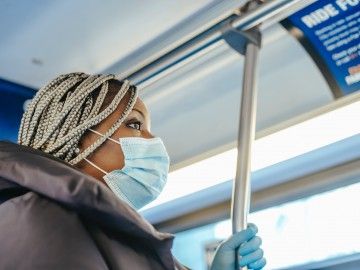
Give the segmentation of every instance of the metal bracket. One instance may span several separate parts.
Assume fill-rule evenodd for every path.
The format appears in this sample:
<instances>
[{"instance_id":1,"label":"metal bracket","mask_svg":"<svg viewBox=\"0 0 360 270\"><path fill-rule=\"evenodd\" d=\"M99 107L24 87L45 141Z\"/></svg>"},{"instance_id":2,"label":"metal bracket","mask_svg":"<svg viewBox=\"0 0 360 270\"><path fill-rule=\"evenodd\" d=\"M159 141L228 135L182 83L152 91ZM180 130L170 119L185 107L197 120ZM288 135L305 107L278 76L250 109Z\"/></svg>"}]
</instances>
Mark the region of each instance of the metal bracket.
<instances>
[{"instance_id":1,"label":"metal bracket","mask_svg":"<svg viewBox=\"0 0 360 270\"><path fill-rule=\"evenodd\" d=\"M223 38L225 41L229 46L240 54L245 56L246 50L246 45L250 42L260 48L262 42L261 37L261 33L258 28L253 28L249 30L243 31L233 27L232 22L227 23L229 24L224 25L223 29L221 30Z\"/></svg>"}]
</instances>

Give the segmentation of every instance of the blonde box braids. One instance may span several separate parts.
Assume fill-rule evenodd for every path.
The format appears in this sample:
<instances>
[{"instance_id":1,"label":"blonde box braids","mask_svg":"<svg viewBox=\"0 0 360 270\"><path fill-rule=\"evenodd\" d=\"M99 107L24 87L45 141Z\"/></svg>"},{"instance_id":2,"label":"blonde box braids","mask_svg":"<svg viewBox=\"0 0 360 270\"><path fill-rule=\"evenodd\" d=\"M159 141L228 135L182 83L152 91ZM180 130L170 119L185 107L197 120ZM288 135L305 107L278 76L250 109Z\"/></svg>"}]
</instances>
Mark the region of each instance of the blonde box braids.
<instances>
[{"instance_id":1,"label":"blonde box braids","mask_svg":"<svg viewBox=\"0 0 360 270\"><path fill-rule=\"evenodd\" d=\"M109 89L109 81L115 79L115 75L90 75L83 73L69 73L57 77L48 84L39 90L28 106L22 118L18 138L18 143L38 149L64 160L72 165L76 164L91 154L109 137L117 130L131 111L136 101L138 93L135 86L130 86L129 81L123 81L120 90L114 95L113 99L107 107L100 112L102 106ZM102 121L115 111L122 99L129 90L130 98L125 109L120 117L106 133L81 153L76 152L80 139L86 130L96 125Z\"/></svg>"}]
</instances>

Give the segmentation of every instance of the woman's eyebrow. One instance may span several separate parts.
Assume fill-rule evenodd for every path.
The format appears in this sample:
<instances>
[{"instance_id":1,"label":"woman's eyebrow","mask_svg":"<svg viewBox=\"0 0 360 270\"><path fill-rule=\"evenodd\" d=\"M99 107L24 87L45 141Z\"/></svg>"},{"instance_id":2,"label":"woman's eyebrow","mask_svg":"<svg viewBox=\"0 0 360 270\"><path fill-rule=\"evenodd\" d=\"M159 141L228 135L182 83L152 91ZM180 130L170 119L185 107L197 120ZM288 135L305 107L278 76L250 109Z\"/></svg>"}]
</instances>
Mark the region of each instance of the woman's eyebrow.
<instances>
[{"instance_id":1,"label":"woman's eyebrow","mask_svg":"<svg viewBox=\"0 0 360 270\"><path fill-rule=\"evenodd\" d=\"M142 116L145 120L145 116L143 112L142 111L135 108L133 108L133 110L139 112Z\"/></svg>"}]
</instances>

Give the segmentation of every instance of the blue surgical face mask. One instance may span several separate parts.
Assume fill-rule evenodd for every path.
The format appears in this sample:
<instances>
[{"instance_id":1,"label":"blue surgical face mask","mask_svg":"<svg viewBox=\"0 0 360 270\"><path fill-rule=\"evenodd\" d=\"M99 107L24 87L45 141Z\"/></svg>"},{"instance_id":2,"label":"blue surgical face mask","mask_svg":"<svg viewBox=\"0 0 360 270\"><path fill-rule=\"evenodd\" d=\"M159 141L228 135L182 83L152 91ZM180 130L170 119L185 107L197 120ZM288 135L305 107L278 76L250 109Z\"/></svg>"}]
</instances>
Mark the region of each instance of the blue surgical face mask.
<instances>
[{"instance_id":1,"label":"blue surgical face mask","mask_svg":"<svg viewBox=\"0 0 360 270\"><path fill-rule=\"evenodd\" d=\"M126 202L135 209L139 209L157 198L163 189L166 183L170 160L167 152L162 140L158 137L147 139L139 137L126 137L124 138L119 138L119 142L111 138L108 138L121 146L125 159L123 168L107 172L102 169L89 160L85 158L85 160L105 174L103 178L110 188L118 197ZM90 130L99 135L104 136L91 128Z\"/></svg>"}]
</instances>

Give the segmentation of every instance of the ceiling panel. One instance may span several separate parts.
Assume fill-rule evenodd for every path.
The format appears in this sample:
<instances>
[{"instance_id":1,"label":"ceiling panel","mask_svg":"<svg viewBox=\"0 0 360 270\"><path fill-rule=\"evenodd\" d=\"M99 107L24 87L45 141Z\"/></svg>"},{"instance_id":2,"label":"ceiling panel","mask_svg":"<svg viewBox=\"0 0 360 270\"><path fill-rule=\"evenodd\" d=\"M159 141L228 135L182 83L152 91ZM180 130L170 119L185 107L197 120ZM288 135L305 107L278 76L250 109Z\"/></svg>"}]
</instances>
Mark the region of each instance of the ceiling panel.
<instances>
[{"instance_id":1,"label":"ceiling panel","mask_svg":"<svg viewBox=\"0 0 360 270\"><path fill-rule=\"evenodd\" d=\"M210 2L212 0L178 0L174 1L160 0L143 1L139 0L109 0L105 1L95 0L67 0L57 1L35 0L30 1L22 0L15 1L9 0L2 0L0 6L0 77L11 81L38 88L51 79L61 73L76 71L81 71L93 73L102 71L112 64L161 33L178 23Z\"/></svg>"}]
</instances>

